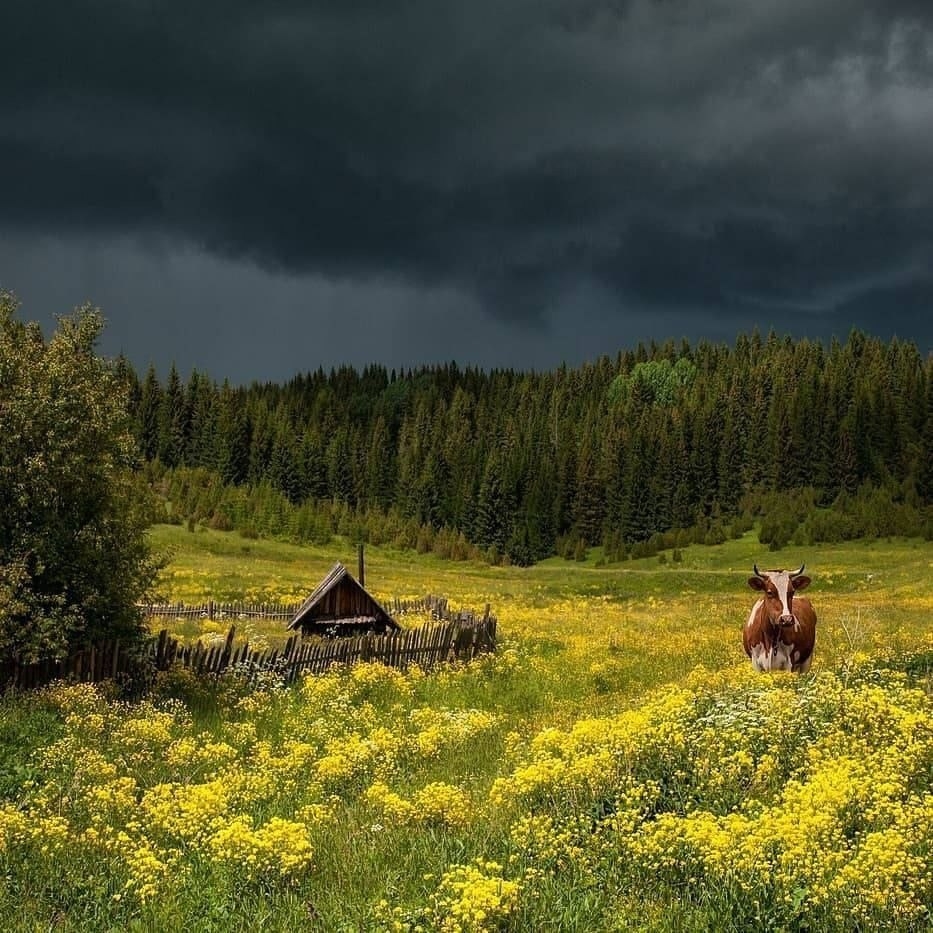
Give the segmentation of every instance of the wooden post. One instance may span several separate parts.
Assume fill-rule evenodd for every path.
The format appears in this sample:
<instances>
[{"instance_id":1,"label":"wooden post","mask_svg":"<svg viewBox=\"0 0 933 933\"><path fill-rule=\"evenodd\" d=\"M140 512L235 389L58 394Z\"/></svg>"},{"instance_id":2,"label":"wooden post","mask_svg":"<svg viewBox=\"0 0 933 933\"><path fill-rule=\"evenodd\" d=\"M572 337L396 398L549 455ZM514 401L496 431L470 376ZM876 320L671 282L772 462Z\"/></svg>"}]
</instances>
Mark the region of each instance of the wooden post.
<instances>
[{"instance_id":1,"label":"wooden post","mask_svg":"<svg viewBox=\"0 0 933 933\"><path fill-rule=\"evenodd\" d=\"M167 668L166 657L168 637L168 633L167 629L162 629L159 634L156 650L156 668L163 671Z\"/></svg>"},{"instance_id":2,"label":"wooden post","mask_svg":"<svg viewBox=\"0 0 933 933\"><path fill-rule=\"evenodd\" d=\"M365 577L364 554L364 546L361 542L358 546L358 581L361 587L365 589Z\"/></svg>"},{"instance_id":3,"label":"wooden post","mask_svg":"<svg viewBox=\"0 0 933 933\"><path fill-rule=\"evenodd\" d=\"M222 672L228 667L232 653L233 647L233 643L236 629L234 624L231 627L226 638L225 644L219 660L218 672Z\"/></svg>"}]
</instances>

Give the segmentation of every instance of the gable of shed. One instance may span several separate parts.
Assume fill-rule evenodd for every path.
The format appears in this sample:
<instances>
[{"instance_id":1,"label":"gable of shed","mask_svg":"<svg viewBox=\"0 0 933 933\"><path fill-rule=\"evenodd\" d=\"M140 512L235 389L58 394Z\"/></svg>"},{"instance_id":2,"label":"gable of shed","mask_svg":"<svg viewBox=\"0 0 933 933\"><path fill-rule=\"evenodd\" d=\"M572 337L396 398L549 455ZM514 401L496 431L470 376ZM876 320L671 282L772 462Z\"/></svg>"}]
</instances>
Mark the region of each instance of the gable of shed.
<instances>
[{"instance_id":1,"label":"gable of shed","mask_svg":"<svg viewBox=\"0 0 933 933\"><path fill-rule=\"evenodd\" d=\"M399 629L398 625L385 610L349 573L344 565L337 562L315 590L299 608L289 625L289 630L306 629L338 624L342 622L351 623L357 628L368 623L378 629Z\"/></svg>"}]
</instances>

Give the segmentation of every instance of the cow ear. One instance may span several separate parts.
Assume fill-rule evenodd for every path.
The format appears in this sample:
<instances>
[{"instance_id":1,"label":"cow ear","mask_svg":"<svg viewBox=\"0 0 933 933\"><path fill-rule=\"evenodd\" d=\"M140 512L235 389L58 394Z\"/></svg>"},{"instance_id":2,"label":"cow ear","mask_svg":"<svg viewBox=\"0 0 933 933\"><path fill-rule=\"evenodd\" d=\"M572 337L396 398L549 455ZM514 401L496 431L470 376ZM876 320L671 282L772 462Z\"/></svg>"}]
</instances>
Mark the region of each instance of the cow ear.
<instances>
[{"instance_id":1,"label":"cow ear","mask_svg":"<svg viewBox=\"0 0 933 933\"><path fill-rule=\"evenodd\" d=\"M793 578L793 586L795 592L806 588L811 582L811 578L807 576L801 576Z\"/></svg>"},{"instance_id":2,"label":"cow ear","mask_svg":"<svg viewBox=\"0 0 933 933\"><path fill-rule=\"evenodd\" d=\"M748 579L748 585L752 588L758 590L765 590L765 584L764 580L757 576L753 576Z\"/></svg>"}]
</instances>

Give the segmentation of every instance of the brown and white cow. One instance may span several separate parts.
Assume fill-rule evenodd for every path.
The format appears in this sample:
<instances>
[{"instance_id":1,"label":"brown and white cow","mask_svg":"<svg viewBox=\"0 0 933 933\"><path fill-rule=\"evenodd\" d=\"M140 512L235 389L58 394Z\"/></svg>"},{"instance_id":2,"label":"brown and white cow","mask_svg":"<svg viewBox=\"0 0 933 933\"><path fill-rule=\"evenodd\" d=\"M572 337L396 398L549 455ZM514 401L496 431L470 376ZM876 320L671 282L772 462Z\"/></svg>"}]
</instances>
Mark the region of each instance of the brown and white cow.
<instances>
[{"instance_id":1,"label":"brown and white cow","mask_svg":"<svg viewBox=\"0 0 933 933\"><path fill-rule=\"evenodd\" d=\"M816 614L808 598L794 595L810 584L811 579L803 575L804 565L792 573L781 570L761 572L754 564L754 575L747 580L751 587L762 592L763 596L753 606L743 630L743 642L745 651L757 671L783 670L804 673L810 668L815 641Z\"/></svg>"}]
</instances>

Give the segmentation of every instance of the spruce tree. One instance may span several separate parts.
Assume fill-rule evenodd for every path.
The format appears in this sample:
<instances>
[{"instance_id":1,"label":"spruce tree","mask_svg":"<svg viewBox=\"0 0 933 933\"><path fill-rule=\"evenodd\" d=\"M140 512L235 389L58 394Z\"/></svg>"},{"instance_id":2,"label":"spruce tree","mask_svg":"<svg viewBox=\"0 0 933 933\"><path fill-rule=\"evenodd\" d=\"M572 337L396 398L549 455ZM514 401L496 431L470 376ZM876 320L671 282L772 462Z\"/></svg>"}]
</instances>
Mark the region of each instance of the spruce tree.
<instances>
[{"instance_id":1,"label":"spruce tree","mask_svg":"<svg viewBox=\"0 0 933 933\"><path fill-rule=\"evenodd\" d=\"M173 362L162 394L158 411L157 446L157 455L160 461L170 467L179 466L183 457L185 426L184 396L177 370Z\"/></svg>"},{"instance_id":2,"label":"spruce tree","mask_svg":"<svg viewBox=\"0 0 933 933\"><path fill-rule=\"evenodd\" d=\"M138 411L137 434L142 455L148 460L156 459L159 449L159 439L160 415L162 408L162 389L154 365L150 364L142 388Z\"/></svg>"},{"instance_id":3,"label":"spruce tree","mask_svg":"<svg viewBox=\"0 0 933 933\"><path fill-rule=\"evenodd\" d=\"M925 387L925 417L919 444L919 465L917 477L917 490L924 504L928 506L933 505L933 370L927 372Z\"/></svg>"}]
</instances>

